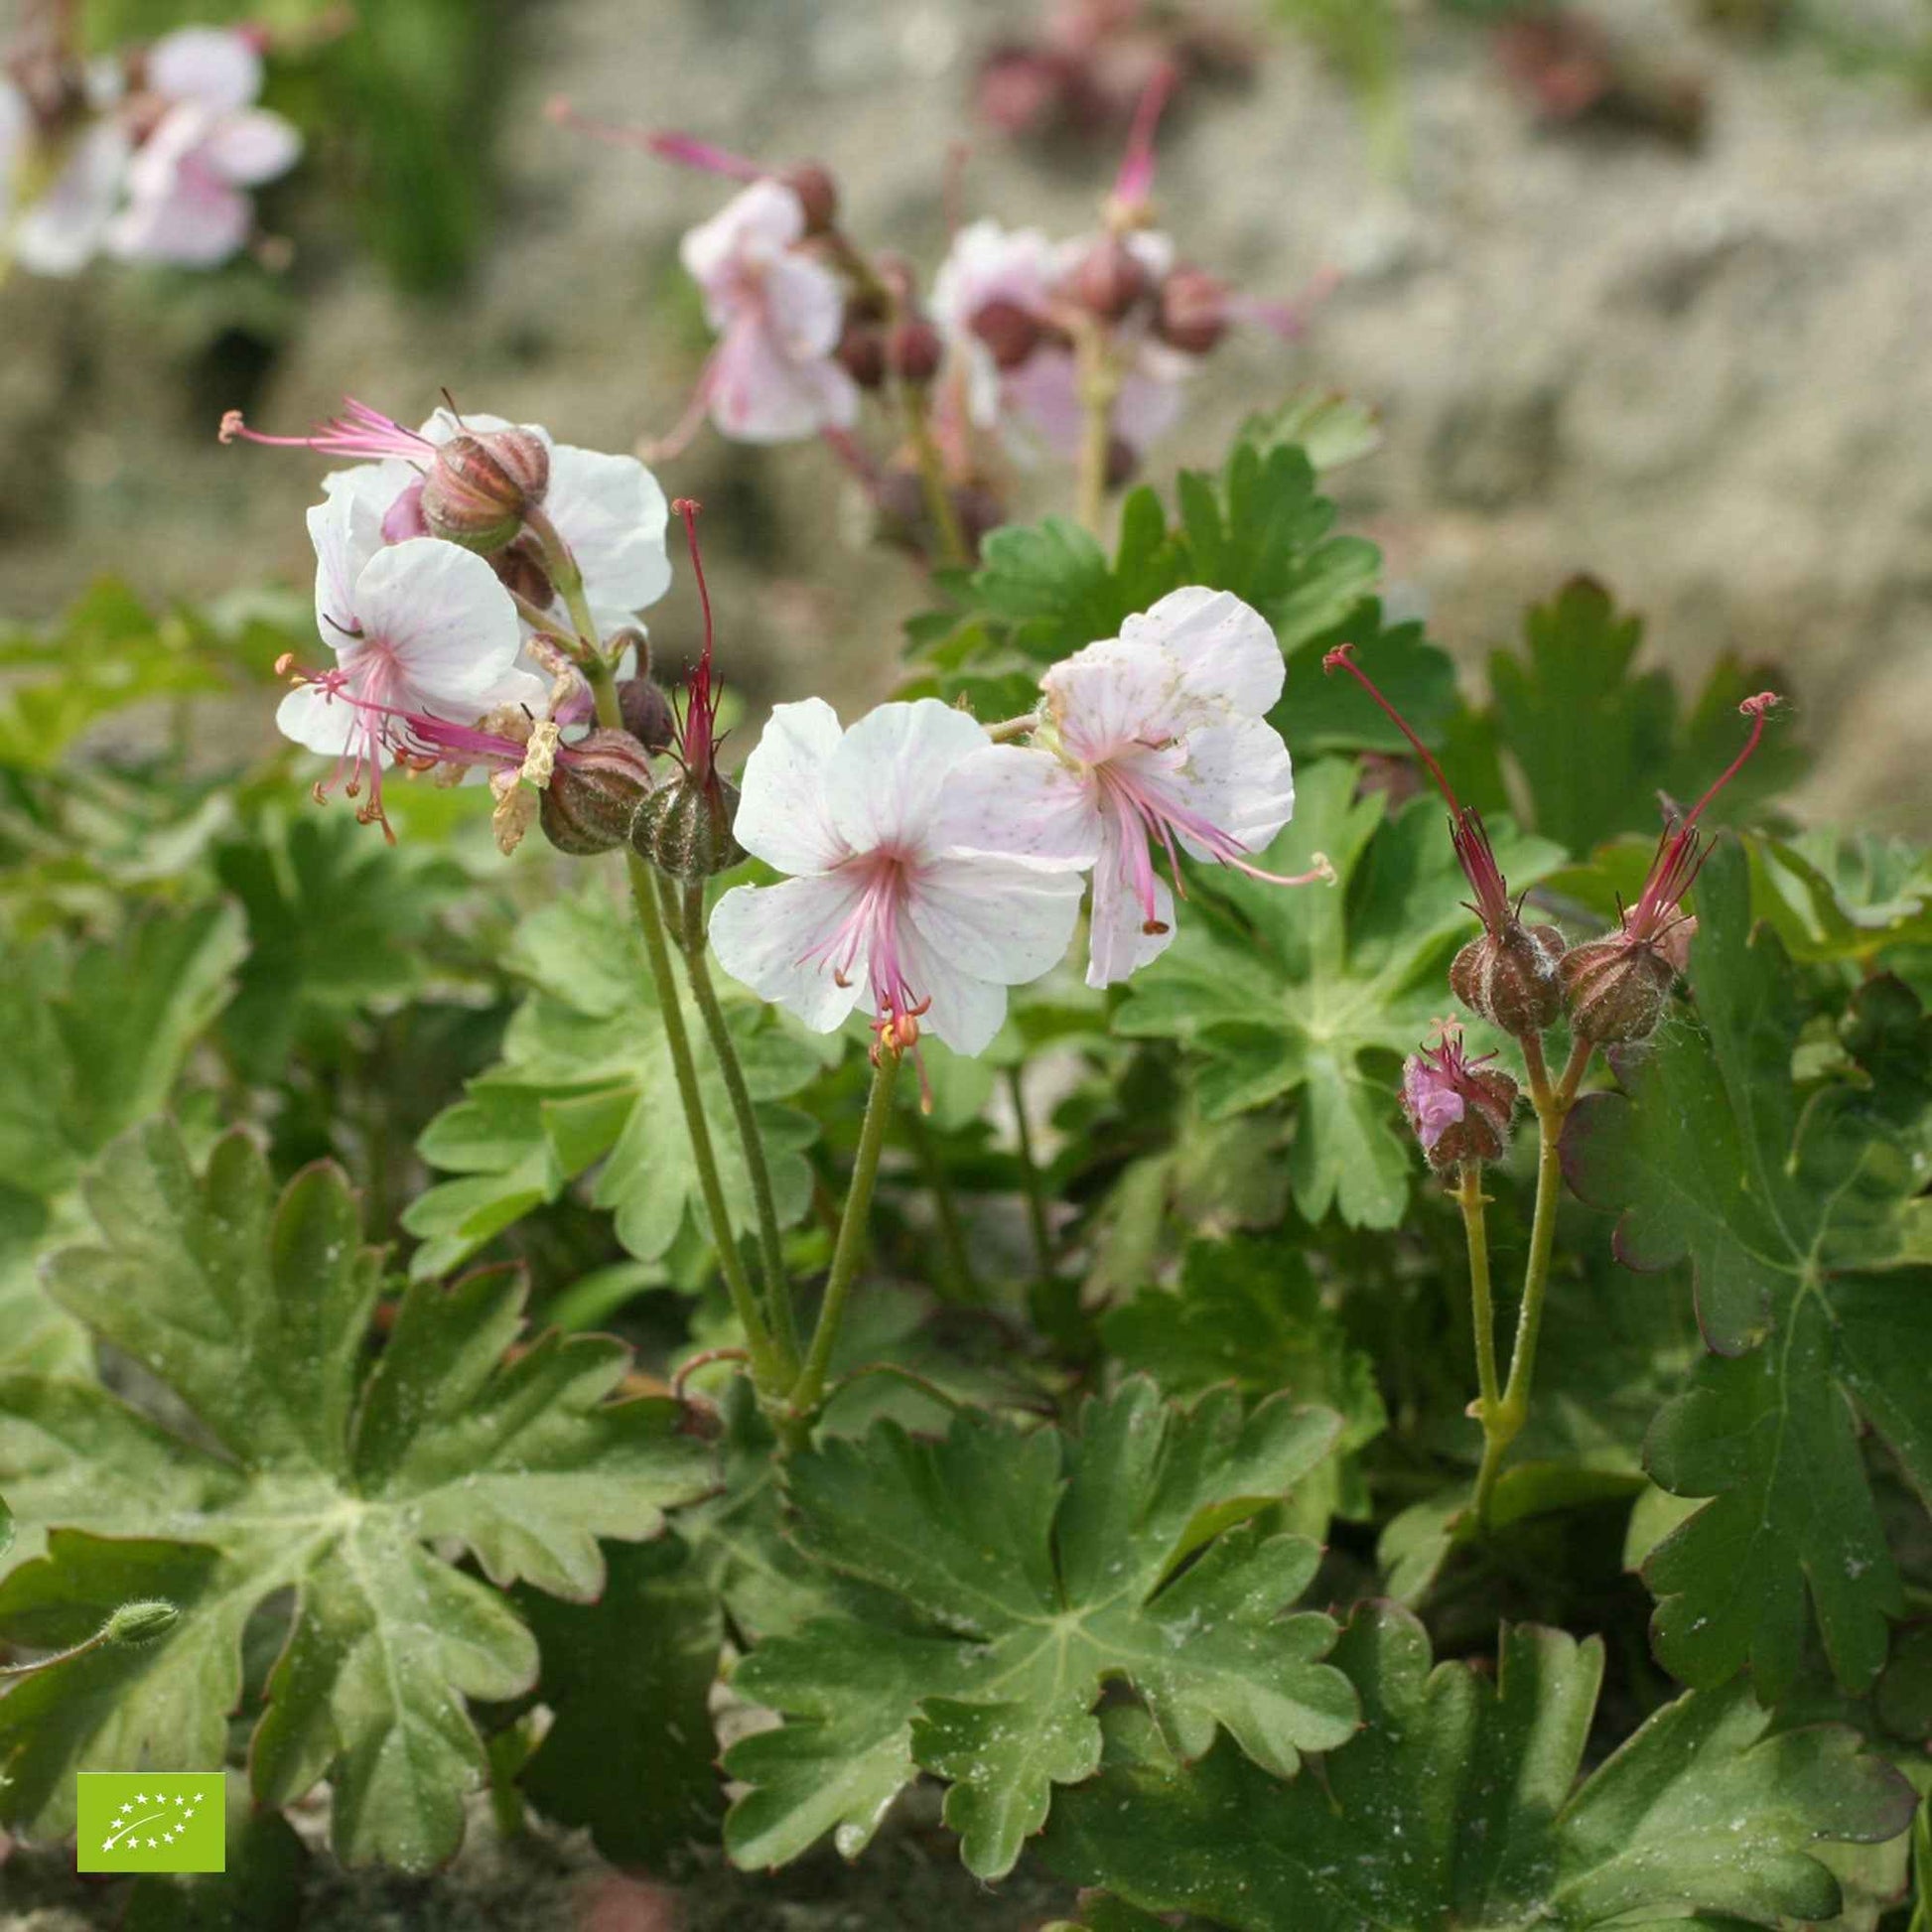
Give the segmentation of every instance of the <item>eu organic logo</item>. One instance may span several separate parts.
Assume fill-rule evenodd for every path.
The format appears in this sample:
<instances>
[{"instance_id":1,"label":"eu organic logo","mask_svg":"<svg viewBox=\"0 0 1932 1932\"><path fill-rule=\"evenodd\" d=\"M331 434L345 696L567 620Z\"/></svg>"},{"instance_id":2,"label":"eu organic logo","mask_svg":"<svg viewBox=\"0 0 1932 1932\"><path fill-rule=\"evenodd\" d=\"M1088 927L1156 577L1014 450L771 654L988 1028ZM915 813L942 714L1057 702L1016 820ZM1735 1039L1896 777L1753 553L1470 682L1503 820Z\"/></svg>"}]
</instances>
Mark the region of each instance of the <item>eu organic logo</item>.
<instances>
[{"instance_id":1,"label":"eu organic logo","mask_svg":"<svg viewBox=\"0 0 1932 1932\"><path fill-rule=\"evenodd\" d=\"M83 1872L207 1872L224 1870L225 1847L224 1779L222 1773L79 1773L77 1866Z\"/></svg>"}]
</instances>

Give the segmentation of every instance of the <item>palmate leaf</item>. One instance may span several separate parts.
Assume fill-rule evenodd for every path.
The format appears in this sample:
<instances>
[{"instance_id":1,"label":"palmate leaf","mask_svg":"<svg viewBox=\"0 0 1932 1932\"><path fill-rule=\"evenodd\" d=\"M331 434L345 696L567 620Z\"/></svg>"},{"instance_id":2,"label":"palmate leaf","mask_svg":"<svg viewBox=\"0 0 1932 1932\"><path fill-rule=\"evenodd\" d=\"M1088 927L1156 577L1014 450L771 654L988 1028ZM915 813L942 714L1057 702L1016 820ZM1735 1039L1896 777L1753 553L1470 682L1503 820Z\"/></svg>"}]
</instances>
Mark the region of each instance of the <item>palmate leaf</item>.
<instances>
[{"instance_id":1,"label":"palmate leaf","mask_svg":"<svg viewBox=\"0 0 1932 1932\"><path fill-rule=\"evenodd\" d=\"M1687 1695L1657 1713L1580 1787L1577 1783L1602 1673L1602 1644L1532 1626L1504 1627L1494 1684L1461 1662L1432 1667L1428 1637L1413 1615L1387 1604L1358 1608L1333 1656L1362 1691L1363 1733L1293 1783L1277 1782L1225 1744L1192 1768L1180 1763L1139 1712L1110 1713L1106 1770L1056 1805L1045 1856L1062 1872L1152 1910L1185 1909L1238 1932L1449 1931L1452 1928L1581 1927L1829 1918L1840 1908L1839 1882L1813 1853L1819 1841L1882 1842L1904 1830L1913 1812L1911 1788L1845 1727L1826 1725L1777 1733L1742 1686Z\"/></svg>"},{"instance_id":2,"label":"palmate leaf","mask_svg":"<svg viewBox=\"0 0 1932 1932\"><path fill-rule=\"evenodd\" d=\"M531 916L520 925L506 962L532 989L509 1027L499 1064L470 1083L467 1098L439 1115L422 1136L419 1150L431 1165L464 1176L431 1188L405 1211L403 1225L422 1240L411 1271L422 1278L446 1272L598 1164L594 1203L614 1211L619 1239L638 1259L653 1260L668 1251L698 1197L697 1176L641 939L601 881L586 890ZM765 1008L721 977L719 984L762 1130L779 1215L788 1224L804 1215L812 1178L803 1152L816 1134L809 1116L775 1103L798 1090L840 1046L808 1047ZM727 1200L742 1231L752 1226L752 1192L718 1066L688 998L684 1009Z\"/></svg>"},{"instance_id":3,"label":"palmate leaf","mask_svg":"<svg viewBox=\"0 0 1932 1932\"><path fill-rule=\"evenodd\" d=\"M1932 1242L1921 1168L1885 1116L1882 1092L1845 1082L1802 1093L1791 1072L1802 1008L1776 935L1750 929L1746 858L1728 841L1715 852L1699 881L1691 970L1700 1024L1674 1026L1629 1072L1627 1094L1590 1096L1573 1114L1565 1144L1566 1173L1587 1201L1621 1210L1615 1245L1626 1264L1647 1270L1692 1257L1700 1326L1711 1349L1688 1392L1658 1414L1646 1449L1652 1476L1677 1495L1713 1498L1651 1552L1644 1574L1659 1597L1654 1632L1661 1661L1687 1683L1713 1685L1749 1662L1762 1697L1775 1700L1794 1679L1803 1646L1808 1593L1836 1676L1848 1690L1867 1689L1886 1658L1887 1618L1902 1612L1901 1587L1863 1467L1858 1415L1881 1433L1919 1495L1932 1495L1932 1333L1924 1319L1932 1285Z\"/></svg>"},{"instance_id":4,"label":"palmate leaf","mask_svg":"<svg viewBox=\"0 0 1932 1932\"><path fill-rule=\"evenodd\" d=\"M1334 1415L1272 1400L1247 1415L1233 1390L1215 1391L1188 1413L1165 1407L1150 1382L1137 1378L1086 1407L1078 1435L1020 1430L969 1410L940 1442L921 1441L885 1422L857 1441L830 1440L788 1466L793 1538L810 1558L871 1587L875 1613L823 1616L756 1648L734 1678L742 1693L784 1714L782 1726L746 1737L727 1754L726 1769L752 1787L727 1819L727 1845L741 1865L775 1864L796 1857L828 1829L847 1858L867 1844L893 1797L922 1767L952 1782L944 1806L969 1867L986 1878L1005 1874L1046 1817L1054 1787L1087 1778L1099 1765L1100 1727L1092 1710L1107 1679L1132 1683L1181 1756L1200 1755L1225 1728L1257 1763L1291 1776L1303 1751L1328 1749L1354 1732L1356 1700L1346 1680L1322 1662L1335 1628L1323 1615L1282 1613L1312 1578L1319 1551L1302 1537L1262 1537L1249 1520L1316 1466L1339 1430Z\"/></svg>"},{"instance_id":5,"label":"palmate leaf","mask_svg":"<svg viewBox=\"0 0 1932 1932\"><path fill-rule=\"evenodd\" d=\"M1298 1209L1311 1222L1333 1210L1355 1226L1392 1227L1401 1219L1417 1160L1396 1125L1395 1087L1400 1055L1413 1049L1448 1003L1443 970L1475 925L1461 902L1469 895L1434 801L1420 800L1392 819L1383 794L1356 797L1356 770L1345 760L1323 760L1299 772L1296 817L1259 862L1272 872L1301 873L1322 852L1340 875L1340 887L1283 890L1223 869L1197 868L1190 875L1196 894L1171 949L1134 979L1117 1025L1129 1036L1175 1038L1203 1057L1199 1096L1210 1120L1295 1097L1300 1111L1288 1169ZM1545 842L1519 837L1501 822L1491 826L1497 855L1514 888L1528 886L1562 856ZM1232 917L1204 916L1202 895L1224 901Z\"/></svg>"},{"instance_id":6,"label":"palmate leaf","mask_svg":"<svg viewBox=\"0 0 1932 1932\"><path fill-rule=\"evenodd\" d=\"M379 1275L343 1176L329 1166L305 1171L276 1201L261 1155L241 1134L218 1142L199 1179L173 1127L151 1121L111 1145L85 1186L102 1245L64 1250L50 1265L50 1290L64 1306L165 1385L205 1434L202 1448L93 1385L23 1374L0 1377L0 1484L48 1551L0 1584L0 1634L28 1646L59 1648L84 1637L129 1596L166 1596L184 1612L167 1636L139 1650L111 1647L30 1678L0 1702L0 1803L7 1823L37 1837L70 1827L76 1769L199 1768L223 1761L227 1718L242 1691L242 1627L275 1591L294 1590L294 1615L250 1748L256 1796L283 1805L328 1775L334 1788L334 1844L345 1861L431 1868L457 1846L464 1794L483 1780L484 1755L463 1701L516 1697L536 1679L536 1644L495 1586L522 1581L556 1595L588 1600L605 1583L598 1539L655 1535L665 1508L704 1492L711 1464L665 1401L607 1402L628 1359L609 1338L547 1336L506 1360L521 1323L522 1285L507 1271L408 1292L373 1369L362 1366ZM452 1544L472 1555L488 1584L436 1553Z\"/></svg>"}]
</instances>

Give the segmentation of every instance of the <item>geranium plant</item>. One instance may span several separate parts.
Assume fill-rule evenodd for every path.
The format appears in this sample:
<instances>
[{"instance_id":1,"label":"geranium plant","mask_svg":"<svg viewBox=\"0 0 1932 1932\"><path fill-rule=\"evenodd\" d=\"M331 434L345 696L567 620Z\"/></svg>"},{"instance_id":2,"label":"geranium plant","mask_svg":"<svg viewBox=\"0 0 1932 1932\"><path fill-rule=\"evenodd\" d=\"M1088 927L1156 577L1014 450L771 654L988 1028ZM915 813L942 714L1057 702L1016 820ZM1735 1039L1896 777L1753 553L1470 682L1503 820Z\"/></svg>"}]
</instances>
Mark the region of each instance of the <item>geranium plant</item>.
<instances>
[{"instance_id":1,"label":"geranium plant","mask_svg":"<svg viewBox=\"0 0 1932 1932\"><path fill-rule=\"evenodd\" d=\"M1157 70L1095 231L1073 241L973 221L929 282L849 236L825 170L746 161L682 133L635 142L735 185L682 250L717 335L689 421L750 442L812 438L883 506L930 586L896 694L844 721L810 688L785 692L740 758L725 724L743 599L700 562L700 512L645 466L448 399L420 425L390 396L295 437L224 421L236 462L313 464L314 628L167 621L103 591L49 639L18 638L0 743L31 838L9 855L0 1474L14 1529L1 1589L0 1819L31 1848L73 1830L77 1771L229 1769L237 1859L193 1898L296 1885L292 1815L342 1863L433 1871L473 1833L585 1826L608 1859L660 1873L867 1855L930 1791L967 1871L1086 1927L1872 1923L1906 1899L1932 1703L1925 1499L1932 1490L1932 860L1909 846L1795 832L1775 801L1803 759L1765 668L1723 659L1695 692L1634 663L1641 633L1591 582L1560 588L1473 699L1422 627L1384 614L1374 546L1336 531L1321 473L1373 447L1367 411L1304 393L1244 426L1219 469L1122 490L1227 327L1296 320L1187 265L1153 217ZM106 637L157 691L273 677L298 785L158 763L81 802L50 740L117 699L45 695ZM1012 453L1061 459L1077 516L1017 520ZM704 612L687 678L643 624L678 569Z\"/></svg>"}]
</instances>

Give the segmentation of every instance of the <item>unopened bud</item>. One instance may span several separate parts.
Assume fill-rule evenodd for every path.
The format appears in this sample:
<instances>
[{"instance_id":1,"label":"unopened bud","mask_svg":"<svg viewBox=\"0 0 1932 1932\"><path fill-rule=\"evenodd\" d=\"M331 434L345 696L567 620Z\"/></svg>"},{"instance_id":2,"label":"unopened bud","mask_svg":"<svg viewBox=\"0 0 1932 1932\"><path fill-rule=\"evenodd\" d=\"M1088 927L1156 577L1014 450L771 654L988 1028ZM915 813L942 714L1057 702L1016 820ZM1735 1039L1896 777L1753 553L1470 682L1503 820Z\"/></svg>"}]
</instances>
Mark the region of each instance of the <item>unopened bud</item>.
<instances>
[{"instance_id":1,"label":"unopened bud","mask_svg":"<svg viewBox=\"0 0 1932 1932\"><path fill-rule=\"evenodd\" d=\"M1095 316L1109 323L1119 323L1152 291L1147 269L1120 235L1108 233L1095 242L1073 270L1069 285L1073 298Z\"/></svg>"},{"instance_id":2,"label":"unopened bud","mask_svg":"<svg viewBox=\"0 0 1932 1932\"><path fill-rule=\"evenodd\" d=\"M779 179L797 196L804 213L806 235L816 235L830 229L836 220L839 207L839 196L836 184L830 172L820 163L807 162L793 165Z\"/></svg>"},{"instance_id":3,"label":"unopened bud","mask_svg":"<svg viewBox=\"0 0 1932 1932\"><path fill-rule=\"evenodd\" d=\"M989 301L974 312L970 322L971 331L988 348L997 367L1004 373L1023 365L1040 345L1043 333L1039 319L1019 303L1002 298Z\"/></svg>"},{"instance_id":4,"label":"unopened bud","mask_svg":"<svg viewBox=\"0 0 1932 1932\"><path fill-rule=\"evenodd\" d=\"M1557 973L1566 948L1561 930L1550 924L1527 926L1513 919L1496 933L1485 932L1458 951L1449 971L1451 988L1462 1004L1515 1037L1542 1033L1554 1023L1563 1005L1563 989Z\"/></svg>"},{"instance_id":5,"label":"unopened bud","mask_svg":"<svg viewBox=\"0 0 1932 1932\"><path fill-rule=\"evenodd\" d=\"M1104 483L1109 490L1117 490L1125 486L1134 477L1139 467L1139 454L1133 444L1117 434L1109 436Z\"/></svg>"},{"instance_id":6,"label":"unopened bud","mask_svg":"<svg viewBox=\"0 0 1932 1932\"><path fill-rule=\"evenodd\" d=\"M1662 1019L1677 969L1655 944L1620 934L1575 947L1564 956L1558 967L1574 1033L1584 1038L1602 1045L1633 1043L1649 1038Z\"/></svg>"},{"instance_id":7,"label":"unopened bud","mask_svg":"<svg viewBox=\"0 0 1932 1932\"><path fill-rule=\"evenodd\" d=\"M874 324L854 318L848 320L834 353L835 357L861 389L875 390L883 383L887 368L887 340L884 331Z\"/></svg>"},{"instance_id":8,"label":"unopened bud","mask_svg":"<svg viewBox=\"0 0 1932 1932\"><path fill-rule=\"evenodd\" d=\"M513 596L520 597L539 611L548 611L555 598L555 589L543 562L539 548L532 538L523 534L493 553L488 559L498 579Z\"/></svg>"},{"instance_id":9,"label":"unopened bud","mask_svg":"<svg viewBox=\"0 0 1932 1932\"><path fill-rule=\"evenodd\" d=\"M551 846L571 856L592 856L615 849L629 838L641 807L652 790L653 776L645 748L627 732L600 729L562 751L541 796L538 820Z\"/></svg>"},{"instance_id":10,"label":"unopened bud","mask_svg":"<svg viewBox=\"0 0 1932 1932\"><path fill-rule=\"evenodd\" d=\"M1224 338L1229 322L1226 286L1200 268L1178 267L1160 284L1155 334L1167 345L1187 353L1206 354Z\"/></svg>"},{"instance_id":11,"label":"unopened bud","mask_svg":"<svg viewBox=\"0 0 1932 1932\"><path fill-rule=\"evenodd\" d=\"M682 776L653 792L642 804L630 833L633 848L666 875L687 883L697 882L740 865L746 856L732 830L739 802L739 789L714 769L705 783Z\"/></svg>"},{"instance_id":12,"label":"unopened bud","mask_svg":"<svg viewBox=\"0 0 1932 1932\"><path fill-rule=\"evenodd\" d=\"M931 382L938 372L943 356L943 344L938 332L929 321L918 317L906 317L896 323L889 333L886 345L887 359L894 375L902 382L921 386Z\"/></svg>"},{"instance_id":13,"label":"unopened bud","mask_svg":"<svg viewBox=\"0 0 1932 1932\"><path fill-rule=\"evenodd\" d=\"M519 428L484 432L461 431L437 449L436 458L424 482L421 506L424 523L433 535L487 554L512 542L521 529L527 507L540 501L549 483L550 450L540 437Z\"/></svg>"},{"instance_id":14,"label":"unopened bud","mask_svg":"<svg viewBox=\"0 0 1932 1932\"><path fill-rule=\"evenodd\" d=\"M112 1612L104 1628L104 1635L109 1643L133 1646L143 1645L157 1640L169 1632L180 1620L180 1611L174 1603L163 1599L135 1599L122 1604Z\"/></svg>"},{"instance_id":15,"label":"unopened bud","mask_svg":"<svg viewBox=\"0 0 1932 1932\"><path fill-rule=\"evenodd\" d=\"M1433 1170L1448 1173L1463 1163L1494 1163L1506 1152L1518 1094L1517 1084L1509 1075L1464 1057L1458 1034L1451 1033L1441 1044L1412 1056L1405 1064L1401 1103Z\"/></svg>"},{"instance_id":16,"label":"unopened bud","mask_svg":"<svg viewBox=\"0 0 1932 1932\"><path fill-rule=\"evenodd\" d=\"M676 720L669 697L652 677L643 675L621 680L617 688L624 730L652 755L662 754L670 748L676 735Z\"/></svg>"}]
</instances>

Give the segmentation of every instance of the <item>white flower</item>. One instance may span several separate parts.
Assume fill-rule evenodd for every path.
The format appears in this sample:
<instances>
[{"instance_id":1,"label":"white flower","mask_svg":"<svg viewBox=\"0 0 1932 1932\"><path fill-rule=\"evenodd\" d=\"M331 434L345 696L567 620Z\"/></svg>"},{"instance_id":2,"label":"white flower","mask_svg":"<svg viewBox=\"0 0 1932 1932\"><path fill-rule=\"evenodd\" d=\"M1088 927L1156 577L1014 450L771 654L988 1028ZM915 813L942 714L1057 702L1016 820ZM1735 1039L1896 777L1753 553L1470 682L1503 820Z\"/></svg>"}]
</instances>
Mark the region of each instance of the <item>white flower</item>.
<instances>
[{"instance_id":1,"label":"white flower","mask_svg":"<svg viewBox=\"0 0 1932 1932\"><path fill-rule=\"evenodd\" d=\"M1003 850L1007 773L1035 755L992 744L975 720L932 699L882 705L843 734L834 711L819 699L779 706L746 766L735 831L747 850L794 877L773 888L734 888L711 917L710 937L725 970L820 1032L833 1032L856 1006L875 1015L882 1041L901 1049L916 1042L922 1023L960 1053L979 1053L1005 1018L1007 987L1037 979L1063 954L1077 914L1082 883L1064 859L1030 861Z\"/></svg>"},{"instance_id":2,"label":"white flower","mask_svg":"<svg viewBox=\"0 0 1932 1932\"><path fill-rule=\"evenodd\" d=\"M1144 615L1128 618L1119 636L1090 644L1042 678L1046 718L1039 739L1052 750L1028 754L1032 763L1007 766L1004 815L1026 829L1024 850L1033 857L1094 864L1089 985L1104 988L1155 958L1172 942L1174 914L1172 891L1156 874L1157 847L1178 877L1174 841L1194 855L1285 886L1333 878L1324 861L1304 879L1280 879L1248 863L1293 816L1294 790L1288 748L1265 719L1284 687L1284 661L1272 629L1260 615L1228 593L1192 586L1171 593Z\"/></svg>"},{"instance_id":3,"label":"white flower","mask_svg":"<svg viewBox=\"0 0 1932 1932\"><path fill-rule=\"evenodd\" d=\"M857 418L859 390L833 355L843 330L845 295L839 276L797 246L806 231L806 213L795 190L767 177L751 183L708 221L686 233L680 247L681 260L702 289L708 319L721 338L702 378L698 399L721 433L738 440L764 444L809 438L828 428L847 429Z\"/></svg>"},{"instance_id":4,"label":"white flower","mask_svg":"<svg viewBox=\"0 0 1932 1932\"><path fill-rule=\"evenodd\" d=\"M426 538L386 545L374 510L366 500L342 492L308 513L318 559L316 596L319 631L336 655L336 668L308 678L283 700L276 717L281 732L311 751L339 759L337 775L352 798L368 788L360 815L381 823L381 775L384 764L407 745L406 720L415 715L468 725L500 705L544 706L549 692L545 681L516 668L523 635L513 604L485 560L456 545Z\"/></svg>"},{"instance_id":5,"label":"white flower","mask_svg":"<svg viewBox=\"0 0 1932 1932\"><path fill-rule=\"evenodd\" d=\"M143 63L144 87L161 111L127 168L128 202L108 229L107 247L125 259L205 267L223 262L245 243L255 222L253 205L245 190L286 173L301 152L301 136L283 116L253 106L262 85L262 58L253 40L244 33L203 27L183 29L156 42Z\"/></svg>"},{"instance_id":6,"label":"white flower","mask_svg":"<svg viewBox=\"0 0 1932 1932\"><path fill-rule=\"evenodd\" d=\"M123 193L131 146L127 133L109 111L118 80L110 64L90 69L85 77L86 104L96 110L96 117L51 135L40 126L28 95L0 72L0 267L9 256L28 272L64 278L78 273L99 249Z\"/></svg>"}]
</instances>

